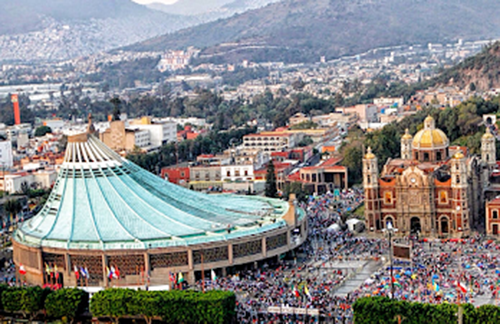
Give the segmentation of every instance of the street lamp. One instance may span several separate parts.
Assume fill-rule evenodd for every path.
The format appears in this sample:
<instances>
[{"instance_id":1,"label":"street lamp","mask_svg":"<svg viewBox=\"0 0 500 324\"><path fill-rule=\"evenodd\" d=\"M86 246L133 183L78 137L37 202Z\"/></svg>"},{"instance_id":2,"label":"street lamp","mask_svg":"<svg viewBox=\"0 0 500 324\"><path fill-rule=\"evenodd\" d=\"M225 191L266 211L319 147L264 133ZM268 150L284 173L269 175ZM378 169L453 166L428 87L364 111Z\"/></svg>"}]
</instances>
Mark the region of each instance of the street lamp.
<instances>
[{"instance_id":1,"label":"street lamp","mask_svg":"<svg viewBox=\"0 0 500 324\"><path fill-rule=\"evenodd\" d=\"M391 221L387 222L386 227L387 228L381 230L388 235L389 241L389 250L390 270L391 291L391 298L394 298L394 287L393 266L393 259L392 242L392 238L394 234L398 231L398 229L393 227Z\"/></svg>"}]
</instances>

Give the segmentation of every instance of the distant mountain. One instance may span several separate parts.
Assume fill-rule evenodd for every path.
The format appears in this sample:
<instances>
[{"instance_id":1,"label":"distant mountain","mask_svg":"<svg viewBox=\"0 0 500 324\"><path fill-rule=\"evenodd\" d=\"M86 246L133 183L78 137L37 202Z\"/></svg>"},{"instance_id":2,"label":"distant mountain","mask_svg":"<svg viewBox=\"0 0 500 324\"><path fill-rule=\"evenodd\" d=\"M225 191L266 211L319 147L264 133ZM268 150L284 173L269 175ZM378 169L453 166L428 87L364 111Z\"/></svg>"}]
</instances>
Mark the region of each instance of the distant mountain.
<instances>
[{"instance_id":1,"label":"distant mountain","mask_svg":"<svg viewBox=\"0 0 500 324\"><path fill-rule=\"evenodd\" d=\"M271 3L277 2L282 0L180 0L175 3L170 5L158 3L153 3L148 5L149 8L165 12L171 14L191 16L196 18L199 23L214 21L215 20L232 16L238 13L242 13L246 11L263 7Z\"/></svg>"},{"instance_id":2,"label":"distant mountain","mask_svg":"<svg viewBox=\"0 0 500 324\"><path fill-rule=\"evenodd\" d=\"M153 3L148 5L148 7L166 12L171 14L184 15L197 15L202 14L219 9L225 5L234 1L235 0L180 0L172 4L168 5L160 3Z\"/></svg>"},{"instance_id":3,"label":"distant mountain","mask_svg":"<svg viewBox=\"0 0 500 324\"><path fill-rule=\"evenodd\" d=\"M456 86L461 89L469 89L481 91L486 91L495 88L500 88L500 42L495 42L495 43L487 47L480 53L466 59L457 65L444 71L441 75L432 80L432 86Z\"/></svg>"},{"instance_id":4,"label":"distant mountain","mask_svg":"<svg viewBox=\"0 0 500 324\"><path fill-rule=\"evenodd\" d=\"M200 56L201 61L218 62L238 62L244 59L259 61L318 61L322 55L329 59L361 52L374 48L394 45L450 41L458 39L476 39L495 38L500 36L500 6L496 0L306 0L284 0L259 9L249 11L229 18L208 23L159 37L127 47L139 51L184 48L192 45L204 49Z\"/></svg>"},{"instance_id":5,"label":"distant mountain","mask_svg":"<svg viewBox=\"0 0 500 324\"><path fill-rule=\"evenodd\" d=\"M66 59L98 52L126 45L193 25L197 19L162 13L127 0L0 0L1 5L0 16L0 60L55 60Z\"/></svg>"}]
</instances>

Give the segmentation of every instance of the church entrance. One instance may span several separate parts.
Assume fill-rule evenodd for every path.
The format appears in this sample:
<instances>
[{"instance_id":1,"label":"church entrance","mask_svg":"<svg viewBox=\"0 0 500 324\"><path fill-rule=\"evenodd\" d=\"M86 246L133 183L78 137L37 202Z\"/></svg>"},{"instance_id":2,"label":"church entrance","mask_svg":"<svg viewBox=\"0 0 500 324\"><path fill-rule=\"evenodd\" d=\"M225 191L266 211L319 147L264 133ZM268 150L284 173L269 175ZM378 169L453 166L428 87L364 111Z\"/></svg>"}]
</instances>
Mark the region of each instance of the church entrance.
<instances>
[{"instance_id":1,"label":"church entrance","mask_svg":"<svg viewBox=\"0 0 500 324\"><path fill-rule=\"evenodd\" d=\"M441 233L444 234L448 234L449 232L449 226L448 219L444 217L442 218L441 219Z\"/></svg>"},{"instance_id":2,"label":"church entrance","mask_svg":"<svg viewBox=\"0 0 500 324\"><path fill-rule=\"evenodd\" d=\"M410 221L410 231L412 234L416 234L417 232L421 232L421 228L420 219L417 217L412 217Z\"/></svg>"},{"instance_id":3,"label":"church entrance","mask_svg":"<svg viewBox=\"0 0 500 324\"><path fill-rule=\"evenodd\" d=\"M498 233L498 226L497 224L493 224L492 227L492 229L493 235L497 235Z\"/></svg>"}]
</instances>

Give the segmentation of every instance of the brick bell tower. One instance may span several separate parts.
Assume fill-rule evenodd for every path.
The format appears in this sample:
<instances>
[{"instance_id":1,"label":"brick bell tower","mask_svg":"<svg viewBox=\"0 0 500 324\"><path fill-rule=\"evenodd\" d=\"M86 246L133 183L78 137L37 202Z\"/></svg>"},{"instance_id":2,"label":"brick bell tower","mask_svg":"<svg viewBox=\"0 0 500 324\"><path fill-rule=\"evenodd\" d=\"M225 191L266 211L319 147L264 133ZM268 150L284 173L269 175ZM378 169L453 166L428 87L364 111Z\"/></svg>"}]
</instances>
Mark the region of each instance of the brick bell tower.
<instances>
[{"instance_id":1,"label":"brick bell tower","mask_svg":"<svg viewBox=\"0 0 500 324\"><path fill-rule=\"evenodd\" d=\"M380 231L383 226L380 213L379 188L378 177L379 179L378 168L378 159L372 152L371 148L369 147L363 159L363 184L365 195L365 222L366 228L370 231Z\"/></svg>"},{"instance_id":2,"label":"brick bell tower","mask_svg":"<svg viewBox=\"0 0 500 324\"><path fill-rule=\"evenodd\" d=\"M470 230L468 195L468 183L466 159L462 152L458 152L451 158L451 177L452 197L451 201L452 203L451 222L448 226L449 228L448 233L456 237L460 237L469 234ZM443 226L441 219L439 225L443 233Z\"/></svg>"}]
</instances>

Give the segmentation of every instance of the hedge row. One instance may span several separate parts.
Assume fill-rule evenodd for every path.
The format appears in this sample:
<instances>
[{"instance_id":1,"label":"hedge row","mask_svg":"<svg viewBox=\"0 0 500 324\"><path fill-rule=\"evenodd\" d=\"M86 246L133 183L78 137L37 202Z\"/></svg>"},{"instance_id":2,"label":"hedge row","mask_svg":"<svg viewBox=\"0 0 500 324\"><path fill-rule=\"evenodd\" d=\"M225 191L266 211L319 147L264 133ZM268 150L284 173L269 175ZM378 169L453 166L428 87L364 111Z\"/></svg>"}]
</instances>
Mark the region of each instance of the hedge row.
<instances>
[{"instance_id":1,"label":"hedge row","mask_svg":"<svg viewBox=\"0 0 500 324\"><path fill-rule=\"evenodd\" d=\"M218 324L231 323L235 317L235 309L236 301L234 293L221 291L209 291L205 293L190 291L147 291L113 288L104 290L94 294L90 302L90 311L93 317L108 317L114 319L116 323L122 318L129 317L142 317L150 324L154 318L160 319L167 323L179 323L188 324L195 323ZM89 295L85 291L75 288L66 288L54 291L37 287L10 287L0 284L0 311L15 316L20 316L31 320L38 316L47 317L51 319L59 319L64 322L73 320L89 309Z\"/></svg>"},{"instance_id":2,"label":"hedge row","mask_svg":"<svg viewBox=\"0 0 500 324\"><path fill-rule=\"evenodd\" d=\"M355 324L392 323L412 324L433 323L448 324L457 323L458 305L449 303L435 304L402 301L392 300L386 297L365 297L357 300L353 306ZM476 308L470 304L462 304L463 310L463 324L493 324L500 323L500 307L490 305L486 305Z\"/></svg>"},{"instance_id":3,"label":"hedge row","mask_svg":"<svg viewBox=\"0 0 500 324\"><path fill-rule=\"evenodd\" d=\"M120 317L135 316L141 316L150 324L153 318L160 318L167 323L181 323L188 324L195 323L218 324L231 323L235 316L235 296L233 292L215 291L209 291L204 293L192 291L138 291L127 289L107 289L94 294L91 301L90 310L94 317L108 317L113 318L117 323Z\"/></svg>"},{"instance_id":4,"label":"hedge row","mask_svg":"<svg viewBox=\"0 0 500 324\"><path fill-rule=\"evenodd\" d=\"M66 288L55 291L48 289L43 289L37 286L33 287L9 287L4 285L0 285L0 309L5 313L9 313L13 315L21 315L26 318L32 319L39 315L46 315L50 318L55 319L59 319L64 321L71 320L82 314L88 307L89 296L85 291L74 288Z\"/></svg>"}]
</instances>

